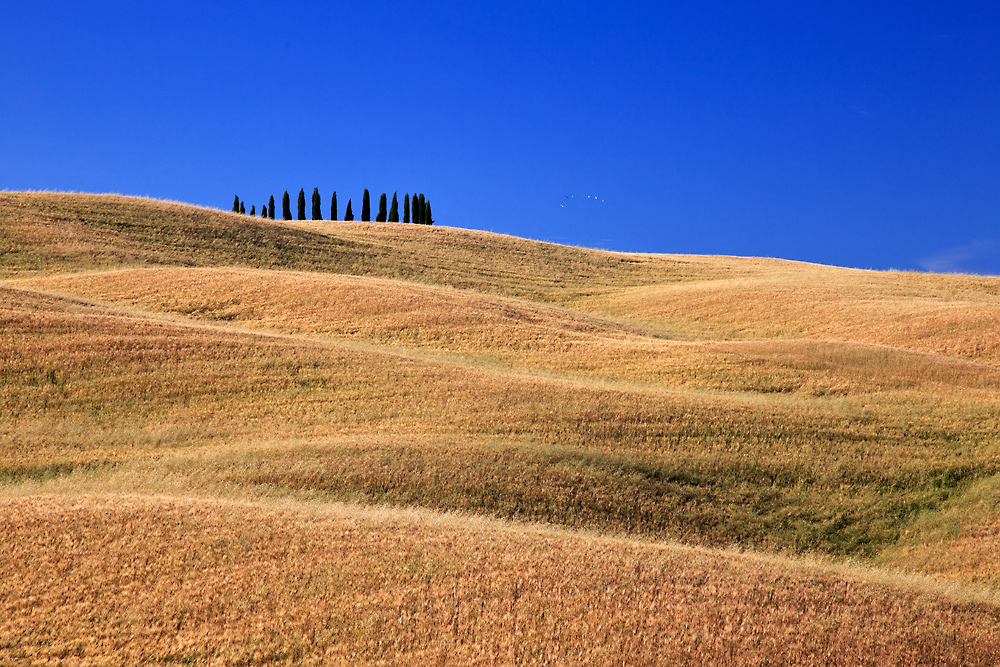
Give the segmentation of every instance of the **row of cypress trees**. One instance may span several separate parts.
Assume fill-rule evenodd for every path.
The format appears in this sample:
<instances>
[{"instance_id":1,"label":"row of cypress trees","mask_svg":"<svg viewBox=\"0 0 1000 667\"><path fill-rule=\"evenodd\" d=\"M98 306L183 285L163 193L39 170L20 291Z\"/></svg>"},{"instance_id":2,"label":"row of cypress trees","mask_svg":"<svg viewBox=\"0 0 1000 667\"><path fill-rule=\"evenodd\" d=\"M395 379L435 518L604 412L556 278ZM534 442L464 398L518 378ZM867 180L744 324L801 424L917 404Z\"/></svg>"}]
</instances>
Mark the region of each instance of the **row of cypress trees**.
<instances>
[{"instance_id":1,"label":"row of cypress trees","mask_svg":"<svg viewBox=\"0 0 1000 667\"><path fill-rule=\"evenodd\" d=\"M403 204L403 223L409 223L430 225L434 223L432 215L431 204L424 194L413 194L405 193ZM387 194L382 192L379 201L379 209L375 222L400 222L398 195L394 192L390 206L387 206ZM321 199L318 188L313 189L311 207L311 220L322 220ZM368 189L364 189L361 216L361 221L371 221L370 195ZM297 202L297 220L306 220L305 189L300 189ZM248 215L244 203L236 194L233 206L233 212L256 217L256 208L252 205ZM260 217L275 219L275 201L272 194L267 204L262 205ZM285 191L282 197L282 220L292 220L289 192ZM330 220L338 220L337 194L335 190L331 196ZM355 220L351 201L349 198L342 220L349 221Z\"/></svg>"}]
</instances>

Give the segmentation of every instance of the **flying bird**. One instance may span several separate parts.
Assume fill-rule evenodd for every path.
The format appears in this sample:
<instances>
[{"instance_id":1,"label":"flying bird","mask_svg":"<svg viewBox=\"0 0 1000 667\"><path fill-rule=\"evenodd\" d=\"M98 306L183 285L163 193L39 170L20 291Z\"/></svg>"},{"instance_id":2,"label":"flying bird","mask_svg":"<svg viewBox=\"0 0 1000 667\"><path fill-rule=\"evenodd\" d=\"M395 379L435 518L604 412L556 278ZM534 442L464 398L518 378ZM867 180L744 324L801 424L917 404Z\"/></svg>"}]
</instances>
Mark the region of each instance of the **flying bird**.
<instances>
[{"instance_id":1,"label":"flying bird","mask_svg":"<svg viewBox=\"0 0 1000 667\"><path fill-rule=\"evenodd\" d=\"M580 195L581 197L585 197L593 200L597 202L605 203L607 201L602 199L595 195ZM566 199L572 199L576 197L576 195L564 195L562 196Z\"/></svg>"}]
</instances>

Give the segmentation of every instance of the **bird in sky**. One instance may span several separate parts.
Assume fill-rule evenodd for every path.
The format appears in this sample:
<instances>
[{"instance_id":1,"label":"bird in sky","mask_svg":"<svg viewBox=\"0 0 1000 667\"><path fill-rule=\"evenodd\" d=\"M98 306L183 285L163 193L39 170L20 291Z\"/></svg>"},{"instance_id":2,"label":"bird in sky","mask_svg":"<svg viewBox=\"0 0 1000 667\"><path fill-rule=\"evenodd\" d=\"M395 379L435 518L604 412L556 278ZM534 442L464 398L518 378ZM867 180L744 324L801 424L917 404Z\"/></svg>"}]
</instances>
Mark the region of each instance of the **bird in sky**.
<instances>
[{"instance_id":1,"label":"bird in sky","mask_svg":"<svg viewBox=\"0 0 1000 667\"><path fill-rule=\"evenodd\" d=\"M603 203L607 200L600 199L597 195L579 195L582 197L586 197L586 198L594 200L595 202L599 202ZM575 195L567 195L563 194L565 199L572 199L576 197ZM565 207L562 204L561 207Z\"/></svg>"}]
</instances>

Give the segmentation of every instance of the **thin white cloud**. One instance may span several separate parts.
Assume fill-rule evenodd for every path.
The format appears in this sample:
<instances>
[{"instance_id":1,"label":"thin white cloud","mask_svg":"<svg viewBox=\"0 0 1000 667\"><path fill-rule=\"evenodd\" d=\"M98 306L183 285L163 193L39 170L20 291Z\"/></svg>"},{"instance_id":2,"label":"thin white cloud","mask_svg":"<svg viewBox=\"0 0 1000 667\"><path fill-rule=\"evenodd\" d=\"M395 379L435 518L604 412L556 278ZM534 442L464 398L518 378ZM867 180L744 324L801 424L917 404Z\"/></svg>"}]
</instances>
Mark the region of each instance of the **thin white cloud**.
<instances>
[{"instance_id":1,"label":"thin white cloud","mask_svg":"<svg viewBox=\"0 0 1000 667\"><path fill-rule=\"evenodd\" d=\"M964 273L973 272L968 263L1000 254L1000 242L993 240L980 240L968 244L944 250L929 257L918 261L919 266L928 271L944 273Z\"/></svg>"}]
</instances>

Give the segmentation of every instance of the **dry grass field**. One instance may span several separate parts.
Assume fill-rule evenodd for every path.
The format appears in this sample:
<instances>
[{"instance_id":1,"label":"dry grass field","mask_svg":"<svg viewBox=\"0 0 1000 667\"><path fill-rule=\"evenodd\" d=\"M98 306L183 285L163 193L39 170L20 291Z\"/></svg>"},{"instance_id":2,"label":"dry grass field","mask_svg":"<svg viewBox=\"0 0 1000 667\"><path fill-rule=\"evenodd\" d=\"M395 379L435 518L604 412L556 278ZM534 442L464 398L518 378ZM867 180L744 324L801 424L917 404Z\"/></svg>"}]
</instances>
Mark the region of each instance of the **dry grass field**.
<instances>
[{"instance_id":1,"label":"dry grass field","mask_svg":"<svg viewBox=\"0 0 1000 667\"><path fill-rule=\"evenodd\" d=\"M123 663L322 664L452 664L723 665L992 665L1000 651L1000 611L986 594L964 596L932 584L891 578L877 572L567 533L556 530L413 511L310 504L146 496L85 494L17 497L0 500L8 539L0 547L0 582L0 662L88 664L108 655Z\"/></svg>"},{"instance_id":2,"label":"dry grass field","mask_svg":"<svg viewBox=\"0 0 1000 667\"><path fill-rule=\"evenodd\" d=\"M779 260L614 253L554 245L468 230L395 224L269 221L177 204L114 196L0 192L0 526L0 664L117 664L143 662L211 664L996 664L1000 659L1000 564L1000 288L998 278L842 269Z\"/></svg>"}]
</instances>

